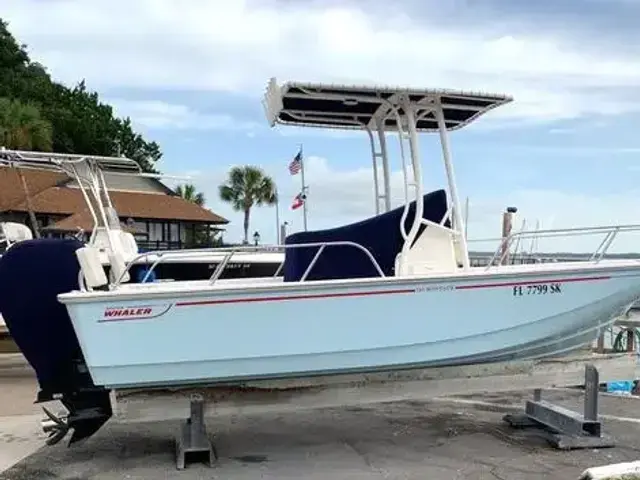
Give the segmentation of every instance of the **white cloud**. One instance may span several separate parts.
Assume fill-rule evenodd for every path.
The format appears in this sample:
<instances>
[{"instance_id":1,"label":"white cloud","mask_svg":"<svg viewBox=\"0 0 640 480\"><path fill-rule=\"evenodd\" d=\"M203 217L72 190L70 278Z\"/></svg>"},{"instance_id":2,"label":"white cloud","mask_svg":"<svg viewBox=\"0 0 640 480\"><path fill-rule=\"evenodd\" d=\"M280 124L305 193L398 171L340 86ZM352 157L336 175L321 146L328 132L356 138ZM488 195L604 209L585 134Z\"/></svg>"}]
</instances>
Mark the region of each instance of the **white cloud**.
<instances>
[{"instance_id":1,"label":"white cloud","mask_svg":"<svg viewBox=\"0 0 640 480\"><path fill-rule=\"evenodd\" d=\"M610 194L589 195L573 191L543 190L525 189L506 193L502 198L482 198L471 202L470 211L469 234L473 239L496 238L501 232L501 214L507 206L515 206L519 208L514 224L514 229L521 229L523 220L526 221L525 230L529 231L534 230L538 221L542 230L619 225L635 225L639 224L636 212L628 207L640 196L640 190ZM572 251L593 252L603 239L605 234L558 237L540 237L538 244L538 251ZM640 227L638 232L626 232L618 235L611 246L610 252L637 252L640 241ZM527 250L530 245L530 239L522 242ZM486 242L478 242L477 247L486 247Z\"/></svg>"},{"instance_id":2,"label":"white cloud","mask_svg":"<svg viewBox=\"0 0 640 480\"><path fill-rule=\"evenodd\" d=\"M629 207L640 197L640 190L595 196L574 192L529 189L509 191L494 196L470 197L468 234L473 241L470 248L485 251L497 248L496 242L477 242L481 239L497 239L500 234L502 213L507 206L515 206L519 209L514 222L514 230L522 228L522 221L526 220L526 230L533 230L538 221L541 229L587 227L638 223L636 212ZM306 180L310 187L308 206L309 230L315 230L348 224L374 215L373 173L370 168L341 169L334 163L320 157L307 157ZM242 216L218 200L217 187L225 179L226 169L211 173L194 175L193 180L197 187L205 193L208 207L230 220L226 236L227 241L240 241L242 237ZM290 232L303 230L302 209L292 211L289 204L300 188L300 176L289 176L286 172L266 170L276 181L280 189L280 221L290 223ZM603 238L603 234L583 236L539 238L537 242L538 251L576 251L591 252L596 249ZM263 207L252 210L251 233L258 229L264 242L274 243L276 239L276 215L274 207ZM640 243L640 232L620 234L610 248L612 252L636 252ZM404 202L404 190L401 170L393 170L391 176L392 207L400 205ZM435 184L430 183L424 187L426 191L445 187L445 183ZM522 241L524 249L529 249L531 241Z\"/></svg>"},{"instance_id":3,"label":"white cloud","mask_svg":"<svg viewBox=\"0 0 640 480\"><path fill-rule=\"evenodd\" d=\"M173 89L241 93L258 103L269 78L352 83L381 83L506 92L514 95L515 103L489 113L494 122L479 122L479 128L496 128L599 115L595 122L603 122L601 117L640 112L640 96L633 91L640 81L640 58L603 43L573 39L570 23L562 34L541 31L538 24L521 22L506 35L496 35L484 24L443 27L426 17L413 18L397 13L398 4L367 12L365 2L317 2L190 0L85 1L79 0L10 0L3 2L3 17L20 41L28 44L32 57L46 65L55 77L71 84L85 77L89 86L100 90L142 88L161 92ZM526 217L530 224L540 219L544 228L633 222L638 191L592 197L570 192L522 190L496 197L471 198L470 235L478 239L499 234L501 213L507 202L520 208L519 218ZM310 185L309 225L313 230L353 222L374 213L371 169L346 170L331 161L310 157L307 174ZM135 122L148 128L209 129L241 128L253 135L253 123L239 123L223 112L206 113L197 108L157 101L114 101L119 114L131 115ZM241 216L217 201L217 186L224 178L226 170L199 173L193 180L207 195L210 208L232 220L228 237L232 241L241 239ZM299 188L299 177L286 177L286 171L270 172L281 187L281 219L291 222L293 231L302 229L301 212L289 210L289 203ZM252 229L258 229L266 241L275 241L275 209L260 208L253 213ZM584 250L597 247L598 239L573 239L570 248ZM395 201L402 199L401 174L394 170L391 183ZM615 244L617 250L636 250L636 240L628 235ZM601 154L582 145L574 148L574 154ZM563 242L540 243L540 248L563 249ZM279 129L283 135L296 135L300 131L290 127ZM616 153L635 154L634 147L616 149ZM510 30L501 19L501 32ZM322 131L308 128L304 134ZM334 136L355 135L339 132Z\"/></svg>"},{"instance_id":4,"label":"white cloud","mask_svg":"<svg viewBox=\"0 0 640 480\"><path fill-rule=\"evenodd\" d=\"M134 125L148 129L159 130L189 130L242 131L252 138L260 131L278 134L284 137L318 137L338 139L358 137L363 138L367 135L358 130L348 130L309 128L286 125L287 126L276 125L272 131L266 121L261 123L256 121L239 119L228 113L211 113L200 111L187 105L167 102L160 100L134 100L118 98L104 98L103 102L112 106L114 110L114 114L119 117L130 117Z\"/></svg>"},{"instance_id":5,"label":"white cloud","mask_svg":"<svg viewBox=\"0 0 640 480\"><path fill-rule=\"evenodd\" d=\"M427 18L414 19L391 8L367 12L362 4L307 2L188 0L152 0L96 2L65 0L50 2L22 0L3 5L3 14L20 40L29 44L34 57L48 65L55 76L72 83L85 76L90 85L100 88L119 87L172 88L246 92L255 98L261 95L268 78L353 82L405 84L508 92L514 94L517 102L489 114L512 124L514 119L540 120L574 118L595 113L607 115L639 111L640 98L626 99L620 87L635 87L640 80L640 59L586 41L572 42L570 30L563 35L542 33L536 24L513 29L513 34L497 36L481 25L445 29Z\"/></svg>"},{"instance_id":6,"label":"white cloud","mask_svg":"<svg viewBox=\"0 0 640 480\"><path fill-rule=\"evenodd\" d=\"M133 101L135 100L113 99L106 99L105 102L113 106L115 114L120 117L131 117L133 122L144 127L153 129L206 130L244 130L251 132L263 126L251 121L240 121L227 114L217 114L201 113L185 105L174 104L156 100L149 100Z\"/></svg>"}]
</instances>

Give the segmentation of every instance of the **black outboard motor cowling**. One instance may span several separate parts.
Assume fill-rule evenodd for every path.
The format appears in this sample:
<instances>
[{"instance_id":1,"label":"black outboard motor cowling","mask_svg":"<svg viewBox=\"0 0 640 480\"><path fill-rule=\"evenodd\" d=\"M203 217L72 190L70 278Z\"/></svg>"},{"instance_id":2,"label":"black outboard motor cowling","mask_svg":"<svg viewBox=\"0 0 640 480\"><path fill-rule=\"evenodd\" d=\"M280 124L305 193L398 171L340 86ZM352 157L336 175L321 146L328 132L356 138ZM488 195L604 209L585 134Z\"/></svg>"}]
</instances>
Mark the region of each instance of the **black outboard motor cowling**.
<instances>
[{"instance_id":1,"label":"black outboard motor cowling","mask_svg":"<svg viewBox=\"0 0 640 480\"><path fill-rule=\"evenodd\" d=\"M65 422L66 430L73 429L70 444L94 434L112 415L108 390L95 385L89 373L77 338L65 306L56 299L58 294L79 288L78 282L80 267L75 254L76 250L85 245L76 239L37 239L22 241L13 245L0 259L0 310L10 334L18 347L36 373L40 388L36 403L54 400L60 400L70 412ZM57 434L56 442L64 437Z\"/></svg>"}]
</instances>

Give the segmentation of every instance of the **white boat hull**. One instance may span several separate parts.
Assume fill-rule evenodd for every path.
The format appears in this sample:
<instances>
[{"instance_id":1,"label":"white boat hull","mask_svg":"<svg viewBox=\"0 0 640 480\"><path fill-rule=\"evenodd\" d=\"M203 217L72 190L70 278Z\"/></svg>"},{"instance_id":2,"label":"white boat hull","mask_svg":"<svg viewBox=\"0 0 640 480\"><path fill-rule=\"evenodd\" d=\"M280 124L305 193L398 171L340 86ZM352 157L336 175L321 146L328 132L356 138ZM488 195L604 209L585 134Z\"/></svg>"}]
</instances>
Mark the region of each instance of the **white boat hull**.
<instances>
[{"instance_id":1,"label":"white boat hull","mask_svg":"<svg viewBox=\"0 0 640 480\"><path fill-rule=\"evenodd\" d=\"M242 289L239 283L208 285L204 281L184 285L130 285L115 294L108 292L62 294L59 299L66 304L94 384L113 388L194 383L233 382L251 379L386 369L486 362L543 357L580 348L596 339L599 329L608 326L640 296L640 264L617 262L607 267L604 262L589 268L584 265L523 266L491 274L458 274L440 278L353 280L339 282L269 283L267 279Z\"/></svg>"}]
</instances>

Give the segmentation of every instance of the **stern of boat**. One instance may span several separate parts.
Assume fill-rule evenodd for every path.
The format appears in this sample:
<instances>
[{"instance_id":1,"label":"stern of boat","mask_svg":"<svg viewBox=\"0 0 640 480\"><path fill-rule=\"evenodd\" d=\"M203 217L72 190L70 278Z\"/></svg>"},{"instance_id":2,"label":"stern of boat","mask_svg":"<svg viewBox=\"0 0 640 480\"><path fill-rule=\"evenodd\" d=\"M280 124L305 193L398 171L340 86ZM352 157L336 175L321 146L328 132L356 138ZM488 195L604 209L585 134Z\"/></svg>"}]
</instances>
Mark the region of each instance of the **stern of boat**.
<instances>
[{"instance_id":1,"label":"stern of boat","mask_svg":"<svg viewBox=\"0 0 640 480\"><path fill-rule=\"evenodd\" d=\"M65 419L57 418L45 409L45 413L52 419L53 425L48 428L49 443L57 443L71 430L70 444L91 436L113 415L108 389L95 385L86 364L84 356L65 306L58 302L57 295L77 288L80 270L75 251L84 245L76 239L38 239L18 242L0 258L0 307L6 327L12 338L35 372L39 386L36 403L42 403L59 400L69 412Z\"/></svg>"}]
</instances>

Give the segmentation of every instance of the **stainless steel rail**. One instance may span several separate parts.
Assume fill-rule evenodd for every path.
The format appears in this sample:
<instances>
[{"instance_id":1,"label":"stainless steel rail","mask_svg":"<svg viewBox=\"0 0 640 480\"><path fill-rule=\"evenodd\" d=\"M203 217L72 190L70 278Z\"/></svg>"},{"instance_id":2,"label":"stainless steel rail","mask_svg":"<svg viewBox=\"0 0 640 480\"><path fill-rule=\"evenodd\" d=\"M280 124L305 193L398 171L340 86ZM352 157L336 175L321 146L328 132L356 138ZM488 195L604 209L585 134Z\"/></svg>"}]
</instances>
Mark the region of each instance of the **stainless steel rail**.
<instances>
[{"instance_id":1,"label":"stainless steel rail","mask_svg":"<svg viewBox=\"0 0 640 480\"><path fill-rule=\"evenodd\" d=\"M284 250L300 248L311 248L318 247L318 250L299 281L305 281L321 255L327 247L345 246L354 248L364 252L381 277L385 277L381 268L369 250L356 242L346 241L336 241L334 242L321 242L297 244L289 244L276 246L248 246L213 248L148 252L136 256L129 262L120 277L112 284L112 288L117 288L133 265L145 258L156 256L157 258L151 265L142 281L146 281L156 267L164 260L168 258L184 258L195 257L213 253L225 254L209 279L211 284L218 280L234 255L241 253L275 253L274 249ZM276 272L276 276L283 266L284 260Z\"/></svg>"}]
</instances>

